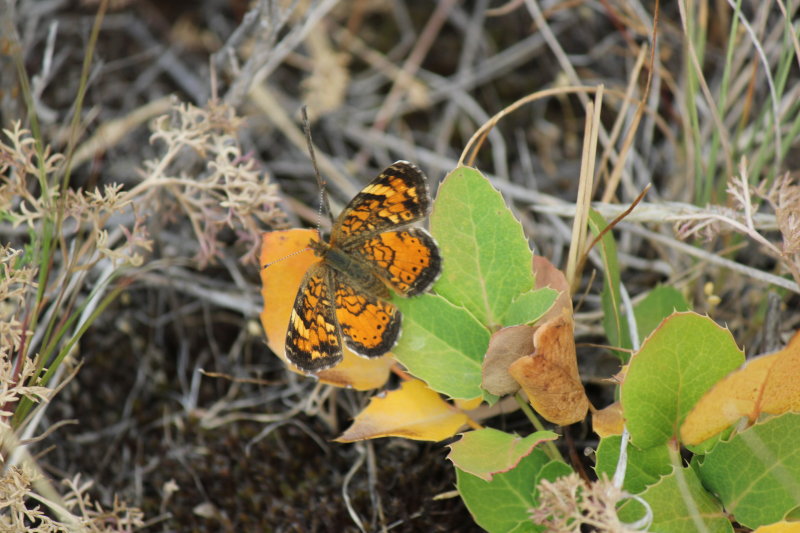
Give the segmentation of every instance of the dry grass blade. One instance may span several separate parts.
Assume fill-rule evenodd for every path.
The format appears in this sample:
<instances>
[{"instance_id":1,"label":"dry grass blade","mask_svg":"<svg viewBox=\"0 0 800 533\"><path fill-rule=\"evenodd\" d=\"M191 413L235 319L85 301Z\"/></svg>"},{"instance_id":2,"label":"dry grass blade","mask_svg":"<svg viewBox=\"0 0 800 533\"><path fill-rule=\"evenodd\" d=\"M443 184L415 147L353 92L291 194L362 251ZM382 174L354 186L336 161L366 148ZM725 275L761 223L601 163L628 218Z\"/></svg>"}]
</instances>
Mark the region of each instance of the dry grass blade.
<instances>
[{"instance_id":1,"label":"dry grass blade","mask_svg":"<svg viewBox=\"0 0 800 533\"><path fill-rule=\"evenodd\" d=\"M587 106L586 121L586 127L584 135L584 146L576 207L576 214L573 224L571 243L566 270L567 282L574 292L579 282L578 269L581 255L585 249L586 236L588 231L588 221L591 198L594 181L599 119L602 105L603 86L600 86L596 94L595 104Z\"/></svg>"}]
</instances>

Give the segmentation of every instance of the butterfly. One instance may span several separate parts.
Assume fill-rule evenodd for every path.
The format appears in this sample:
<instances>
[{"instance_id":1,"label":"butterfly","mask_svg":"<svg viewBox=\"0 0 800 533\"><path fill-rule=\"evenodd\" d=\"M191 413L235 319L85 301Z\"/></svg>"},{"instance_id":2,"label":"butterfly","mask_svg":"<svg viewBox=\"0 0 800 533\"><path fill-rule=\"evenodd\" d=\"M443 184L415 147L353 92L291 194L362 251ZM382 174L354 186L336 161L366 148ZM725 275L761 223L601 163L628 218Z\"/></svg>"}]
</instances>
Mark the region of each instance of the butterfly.
<instances>
[{"instance_id":1,"label":"butterfly","mask_svg":"<svg viewBox=\"0 0 800 533\"><path fill-rule=\"evenodd\" d=\"M425 176L417 166L406 161L399 161L388 167L351 200L335 221L328 241L311 239L309 246L320 259L307 270L294 302L286 335L285 350L288 360L304 373L315 373L335 365L343 359L343 344L360 356L371 358L383 355L395 345L400 333L402 314L390 301L390 289L399 295L410 297L427 291L440 275L442 259L436 242L426 230L410 226L427 216L431 203Z\"/></svg>"}]
</instances>

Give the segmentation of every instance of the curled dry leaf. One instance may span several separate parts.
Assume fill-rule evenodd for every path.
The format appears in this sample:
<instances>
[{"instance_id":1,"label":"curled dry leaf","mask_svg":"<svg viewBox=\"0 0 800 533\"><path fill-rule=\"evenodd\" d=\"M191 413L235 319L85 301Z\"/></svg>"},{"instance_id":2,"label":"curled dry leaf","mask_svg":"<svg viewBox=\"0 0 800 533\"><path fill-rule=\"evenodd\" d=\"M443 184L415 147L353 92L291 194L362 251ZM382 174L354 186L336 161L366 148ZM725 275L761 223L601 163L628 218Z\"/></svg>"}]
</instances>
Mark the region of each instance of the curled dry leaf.
<instances>
[{"instance_id":1,"label":"curled dry leaf","mask_svg":"<svg viewBox=\"0 0 800 533\"><path fill-rule=\"evenodd\" d=\"M295 229L291 230L268 232L263 235L260 262L261 266L262 294L265 305L260 316L270 349L282 359L293 372L300 373L293 365L289 364L285 356L285 339L291 311L300 283L308 267L318 260L310 250L298 252L306 247L311 238L316 238L317 232L313 230ZM392 355L371 359L367 359L357 356L345 348L343 361L335 367L319 372L317 376L321 382L340 387L352 387L358 390L368 390L380 387L387 381L393 361ZM269 268L262 268L269 263Z\"/></svg>"},{"instance_id":2,"label":"curled dry leaf","mask_svg":"<svg viewBox=\"0 0 800 533\"><path fill-rule=\"evenodd\" d=\"M686 444L697 444L717 434L743 417L747 417L752 424L762 414L776 415L791 411L800 412L800 332L797 332L784 349L775 353L752 359L743 367L730 374L708 391L695 405L689 413L681 427L681 439Z\"/></svg>"},{"instance_id":3,"label":"curled dry leaf","mask_svg":"<svg viewBox=\"0 0 800 533\"><path fill-rule=\"evenodd\" d=\"M482 387L490 393L500 396L517 393L521 385L508 373L509 366L520 357L532 355L534 349L533 336L538 326L521 325L503 328L492 335L482 367ZM572 307L569 289L565 276L546 257L534 256L532 266L535 277L535 289L549 287L556 290L560 293L550 310L537 323L543 324L552 319L560 317L566 308L571 313Z\"/></svg>"},{"instance_id":4,"label":"curled dry leaf","mask_svg":"<svg viewBox=\"0 0 800 533\"><path fill-rule=\"evenodd\" d=\"M533 269L535 276L535 289L549 287L556 290L560 293L554 304L548 313L544 315L540 321L542 323L561 316L563 308L569 310L571 315L572 309L571 296L568 283L565 276L562 271L558 270L547 258L540 256L533 256Z\"/></svg>"},{"instance_id":5,"label":"curled dry leaf","mask_svg":"<svg viewBox=\"0 0 800 533\"><path fill-rule=\"evenodd\" d=\"M551 320L537 328L533 338L535 349L531 355L520 358L509 367L509 373L521 386L535 410L550 422L561 425L567 425L583 419L586 415L589 404L578 371L574 338L574 328L571 314L564 308L562 316Z\"/></svg>"},{"instance_id":6,"label":"curled dry leaf","mask_svg":"<svg viewBox=\"0 0 800 533\"><path fill-rule=\"evenodd\" d=\"M519 358L534 353L533 337L534 327L521 325L503 328L492 335L487 350L482 368L482 387L490 393L500 396L516 393L520 387L519 383L509 374L508 369L511 364Z\"/></svg>"}]
</instances>

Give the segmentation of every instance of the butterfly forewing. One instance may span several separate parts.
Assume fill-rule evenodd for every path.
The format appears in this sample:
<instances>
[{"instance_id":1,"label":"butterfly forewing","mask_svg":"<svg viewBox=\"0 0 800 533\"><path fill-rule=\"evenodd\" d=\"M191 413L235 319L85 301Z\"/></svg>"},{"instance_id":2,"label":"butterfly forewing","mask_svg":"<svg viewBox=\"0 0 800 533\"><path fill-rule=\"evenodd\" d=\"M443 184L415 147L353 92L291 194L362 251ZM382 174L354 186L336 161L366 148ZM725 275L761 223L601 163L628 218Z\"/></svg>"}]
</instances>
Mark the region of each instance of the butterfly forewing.
<instances>
[{"instance_id":1,"label":"butterfly forewing","mask_svg":"<svg viewBox=\"0 0 800 533\"><path fill-rule=\"evenodd\" d=\"M331 244L345 249L369 235L410 224L423 218L427 213L430 206L430 199L424 175L420 169L411 163L404 161L398 161L387 168L358 194L344 209L334 225L331 236Z\"/></svg>"}]
</instances>

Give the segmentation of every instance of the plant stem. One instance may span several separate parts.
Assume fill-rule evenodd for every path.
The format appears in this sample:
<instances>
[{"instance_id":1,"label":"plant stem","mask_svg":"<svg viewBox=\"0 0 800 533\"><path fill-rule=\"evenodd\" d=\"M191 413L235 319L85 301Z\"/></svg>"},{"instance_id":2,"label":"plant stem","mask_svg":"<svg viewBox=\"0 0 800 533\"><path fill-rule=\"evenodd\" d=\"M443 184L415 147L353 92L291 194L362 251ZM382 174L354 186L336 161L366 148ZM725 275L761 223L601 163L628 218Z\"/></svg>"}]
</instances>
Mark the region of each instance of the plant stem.
<instances>
[{"instance_id":1,"label":"plant stem","mask_svg":"<svg viewBox=\"0 0 800 533\"><path fill-rule=\"evenodd\" d=\"M538 431L547 431L543 424L531 408L525 398L524 399L518 391L514 396L514 397L520 408ZM567 463L566 462L553 442L554 441L546 441L544 444L544 450L545 452L551 460L559 460L562 462Z\"/></svg>"}]
</instances>

